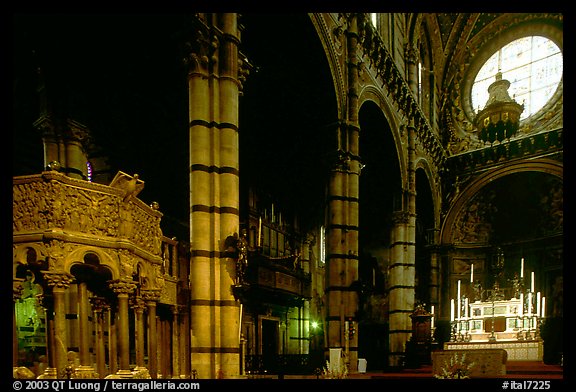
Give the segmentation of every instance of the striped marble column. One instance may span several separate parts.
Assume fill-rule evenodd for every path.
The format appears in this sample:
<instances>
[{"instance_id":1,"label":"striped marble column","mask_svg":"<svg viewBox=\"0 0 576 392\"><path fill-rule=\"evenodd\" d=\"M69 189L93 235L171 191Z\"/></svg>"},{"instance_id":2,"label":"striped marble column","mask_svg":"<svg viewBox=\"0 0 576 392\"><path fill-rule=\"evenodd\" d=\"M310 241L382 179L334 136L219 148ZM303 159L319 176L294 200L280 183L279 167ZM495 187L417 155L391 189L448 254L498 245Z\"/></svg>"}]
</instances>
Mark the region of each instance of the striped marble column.
<instances>
[{"instance_id":1,"label":"striped marble column","mask_svg":"<svg viewBox=\"0 0 576 392\"><path fill-rule=\"evenodd\" d=\"M358 345L357 333L350 339L346 326L351 322L354 328L358 329L357 313L358 309L358 241L359 177L360 171L358 109L358 58L357 54L358 32L356 17L351 17L346 31L348 43L348 84L347 121L341 122L338 131L338 157L330 177L328 198L327 263L326 274L327 320L327 348L342 348L346 355L346 361L350 372L357 371Z\"/></svg>"},{"instance_id":2,"label":"striped marble column","mask_svg":"<svg viewBox=\"0 0 576 392\"><path fill-rule=\"evenodd\" d=\"M240 89L238 55L239 34L236 14L206 14L204 19L195 19L187 57L188 73L190 136L190 186L191 300L191 347L192 369L196 370L199 378L235 377L239 374L239 341L238 337L239 305L232 294L231 288L235 280L235 261L226 241L239 231L239 167L238 102Z\"/></svg>"},{"instance_id":3,"label":"striped marble column","mask_svg":"<svg viewBox=\"0 0 576 392\"><path fill-rule=\"evenodd\" d=\"M402 210L395 212L393 216L393 225L391 243L391 261L389 269L389 343L390 347L389 360L389 366L401 366L404 355L406 343L410 338L412 331L412 326L410 315L414 311L415 283L415 266L416 210L415 206L416 196L414 159L415 155L415 131L414 127L408 127L408 188Z\"/></svg>"}]
</instances>

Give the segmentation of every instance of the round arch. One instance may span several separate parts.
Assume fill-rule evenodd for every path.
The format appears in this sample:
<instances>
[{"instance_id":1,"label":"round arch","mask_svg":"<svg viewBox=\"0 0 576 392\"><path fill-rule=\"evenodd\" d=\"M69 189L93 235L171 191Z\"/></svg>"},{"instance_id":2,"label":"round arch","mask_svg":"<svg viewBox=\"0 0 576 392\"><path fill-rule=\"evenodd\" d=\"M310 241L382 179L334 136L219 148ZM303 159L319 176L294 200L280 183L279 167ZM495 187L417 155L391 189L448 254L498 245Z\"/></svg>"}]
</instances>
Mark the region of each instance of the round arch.
<instances>
[{"instance_id":1,"label":"round arch","mask_svg":"<svg viewBox=\"0 0 576 392\"><path fill-rule=\"evenodd\" d=\"M393 106L389 104L381 90L373 85L367 85L360 91L358 107L361 108L367 102L372 102L381 110L384 117L388 123L391 131L400 168L400 175L402 186L405 187L407 183L407 164L404 154L402 153L405 149L403 146L404 142L402 133L401 132L402 126L398 118L394 115ZM362 137L362 130L360 130L360 137ZM360 156L362 156L362 151L360 151Z\"/></svg>"},{"instance_id":2,"label":"round arch","mask_svg":"<svg viewBox=\"0 0 576 392\"><path fill-rule=\"evenodd\" d=\"M415 162L415 171L419 170L419 169L423 171L430 187L432 198L433 207L434 215L434 226L435 228L439 227L441 218L440 214L441 208L441 194L438 186L436 181L434 181L435 176L434 176L432 168L429 161L424 157L418 157Z\"/></svg>"},{"instance_id":3,"label":"round arch","mask_svg":"<svg viewBox=\"0 0 576 392\"><path fill-rule=\"evenodd\" d=\"M337 113L344 118L346 97L346 90L344 73L338 59L341 57L342 51L337 49L337 45L343 45L340 41L344 35L341 29L336 29L331 33L324 17L325 14L315 13L309 14L312 23L316 31L325 52L327 62L329 66L335 92L337 109Z\"/></svg>"},{"instance_id":4,"label":"round arch","mask_svg":"<svg viewBox=\"0 0 576 392\"><path fill-rule=\"evenodd\" d=\"M449 244L452 237L452 232L456 218L469 200L485 186L495 180L514 173L531 172L538 172L547 173L563 180L563 164L557 161L545 158L532 160L525 160L508 166L496 168L481 175L468 185L462 191L451 207L448 211L441 230L441 244Z\"/></svg>"}]
</instances>

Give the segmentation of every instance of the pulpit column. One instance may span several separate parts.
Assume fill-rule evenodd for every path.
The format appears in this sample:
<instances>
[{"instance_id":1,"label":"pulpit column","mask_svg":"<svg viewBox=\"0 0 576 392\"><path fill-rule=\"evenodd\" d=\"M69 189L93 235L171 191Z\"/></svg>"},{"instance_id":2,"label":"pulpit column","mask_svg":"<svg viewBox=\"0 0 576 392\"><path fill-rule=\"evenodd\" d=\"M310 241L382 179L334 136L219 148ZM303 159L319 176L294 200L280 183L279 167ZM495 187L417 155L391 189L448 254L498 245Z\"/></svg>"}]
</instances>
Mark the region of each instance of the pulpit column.
<instances>
[{"instance_id":1,"label":"pulpit column","mask_svg":"<svg viewBox=\"0 0 576 392\"><path fill-rule=\"evenodd\" d=\"M121 279L110 282L110 286L117 295L118 301L118 340L119 362L119 371L115 374L128 378L132 377L132 373L130 370L129 345L129 310L128 301L130 293L132 293L136 287L135 283L133 281L125 279Z\"/></svg>"},{"instance_id":2,"label":"pulpit column","mask_svg":"<svg viewBox=\"0 0 576 392\"><path fill-rule=\"evenodd\" d=\"M179 377L180 373L180 335L179 320L180 318L178 306L173 306L172 309L173 316L172 323L172 360L173 366L172 373L172 377L175 378Z\"/></svg>"},{"instance_id":3,"label":"pulpit column","mask_svg":"<svg viewBox=\"0 0 576 392\"><path fill-rule=\"evenodd\" d=\"M96 326L96 343L95 347L96 357L96 370L100 378L104 378L106 375L105 343L104 338L104 311L108 306L108 305L103 297L92 297L90 300L94 314L94 318Z\"/></svg>"},{"instance_id":4,"label":"pulpit column","mask_svg":"<svg viewBox=\"0 0 576 392\"><path fill-rule=\"evenodd\" d=\"M79 341L80 361L80 366L76 370L76 377L81 378L95 378L95 371L91 364L89 342L90 338L90 334L88 318L90 310L90 303L88 299L88 291L86 282L80 282L78 285L78 299L79 329L80 337Z\"/></svg>"},{"instance_id":5,"label":"pulpit column","mask_svg":"<svg viewBox=\"0 0 576 392\"><path fill-rule=\"evenodd\" d=\"M13 319L13 347L12 351L13 355L13 367L18 367L18 351L19 353L18 344L18 334L16 320L16 309L15 305L17 301L21 299L23 288L22 283L25 279L17 278L13 278L13 313L12 311Z\"/></svg>"},{"instance_id":6,"label":"pulpit column","mask_svg":"<svg viewBox=\"0 0 576 392\"><path fill-rule=\"evenodd\" d=\"M109 355L109 370L110 374L114 374L118 371L117 334L116 309L116 303L113 308L111 305L107 312L108 326Z\"/></svg>"},{"instance_id":7,"label":"pulpit column","mask_svg":"<svg viewBox=\"0 0 576 392\"><path fill-rule=\"evenodd\" d=\"M135 346L136 356L136 369L141 370L146 368L144 359L145 349L144 338L145 334L144 311L146 307L145 303L140 296L135 297L133 302L132 307L135 313L135 338L136 342Z\"/></svg>"},{"instance_id":8,"label":"pulpit column","mask_svg":"<svg viewBox=\"0 0 576 392\"><path fill-rule=\"evenodd\" d=\"M37 378L42 379L49 379L58 378L56 367L55 349L54 330L54 308L52 295L44 294L39 294L37 297L45 312L46 338L46 346L47 366L43 373Z\"/></svg>"},{"instance_id":9,"label":"pulpit column","mask_svg":"<svg viewBox=\"0 0 576 392\"><path fill-rule=\"evenodd\" d=\"M54 325L53 335L54 343L54 348L53 352L55 361L56 371L59 378L65 376L65 369L68 363L67 355L68 349L68 341L66 321L66 313L64 295L65 297L65 291L73 281L74 277L69 273L62 271L55 272L53 271L43 271L44 277L48 285L52 290L53 303Z\"/></svg>"},{"instance_id":10,"label":"pulpit column","mask_svg":"<svg viewBox=\"0 0 576 392\"><path fill-rule=\"evenodd\" d=\"M148 313L148 368L151 378L157 378L158 369L157 360L157 340L156 307L157 302L160 297L160 290L141 290L142 299L146 302Z\"/></svg>"}]
</instances>

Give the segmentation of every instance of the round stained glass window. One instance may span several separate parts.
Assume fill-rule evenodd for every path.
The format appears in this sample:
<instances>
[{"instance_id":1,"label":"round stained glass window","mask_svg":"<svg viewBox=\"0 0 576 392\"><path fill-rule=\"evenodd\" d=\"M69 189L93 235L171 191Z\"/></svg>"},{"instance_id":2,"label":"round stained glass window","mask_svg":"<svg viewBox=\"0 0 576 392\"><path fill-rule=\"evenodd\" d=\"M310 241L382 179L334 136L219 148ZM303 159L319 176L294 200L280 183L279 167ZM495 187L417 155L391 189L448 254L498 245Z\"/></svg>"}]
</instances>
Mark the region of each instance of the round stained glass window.
<instances>
[{"instance_id":1,"label":"round stained glass window","mask_svg":"<svg viewBox=\"0 0 576 392\"><path fill-rule=\"evenodd\" d=\"M479 71L472 86L471 97L474 112L477 113L483 109L489 97L488 88L495 80L498 72L502 72L502 78L510 81L509 95L519 103L524 105L524 110L520 116L520 120L526 119L539 111L553 96L562 80L563 70L563 58L560 48L550 39L540 36L529 36L511 42L501 48L486 61Z\"/></svg>"}]
</instances>

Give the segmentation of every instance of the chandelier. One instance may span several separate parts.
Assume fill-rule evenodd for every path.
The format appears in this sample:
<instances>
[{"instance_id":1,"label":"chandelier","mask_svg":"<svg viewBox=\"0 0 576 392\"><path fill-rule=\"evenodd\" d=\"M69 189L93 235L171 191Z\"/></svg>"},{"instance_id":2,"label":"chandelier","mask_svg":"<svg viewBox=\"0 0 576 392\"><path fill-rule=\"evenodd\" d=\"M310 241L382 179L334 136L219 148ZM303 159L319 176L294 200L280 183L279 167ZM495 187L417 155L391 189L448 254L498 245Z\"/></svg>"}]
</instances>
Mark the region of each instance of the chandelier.
<instances>
[{"instance_id":1,"label":"chandelier","mask_svg":"<svg viewBox=\"0 0 576 392\"><path fill-rule=\"evenodd\" d=\"M498 72L493 83L488 88L489 98L483 110L480 111L476 117L474 123L478 130L478 135L479 139L485 142L494 143L496 140L500 142L515 135L519 128L519 119L521 114L524 109L524 105L519 104L509 96L508 91L511 83L507 80L502 78L502 73Z\"/></svg>"}]
</instances>

